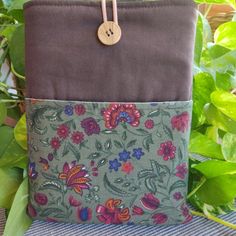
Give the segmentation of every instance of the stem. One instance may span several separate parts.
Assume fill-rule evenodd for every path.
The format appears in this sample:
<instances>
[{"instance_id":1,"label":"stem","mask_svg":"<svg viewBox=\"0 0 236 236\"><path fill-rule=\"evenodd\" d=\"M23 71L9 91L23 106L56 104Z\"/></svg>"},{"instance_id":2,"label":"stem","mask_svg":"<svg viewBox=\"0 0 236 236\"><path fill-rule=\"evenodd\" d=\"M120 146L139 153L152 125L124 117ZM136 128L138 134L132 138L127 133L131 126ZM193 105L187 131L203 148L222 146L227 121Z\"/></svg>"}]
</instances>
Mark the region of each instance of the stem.
<instances>
[{"instance_id":1,"label":"stem","mask_svg":"<svg viewBox=\"0 0 236 236\"><path fill-rule=\"evenodd\" d=\"M208 15L212 7L212 4L209 4L204 14L205 19Z\"/></svg>"},{"instance_id":2,"label":"stem","mask_svg":"<svg viewBox=\"0 0 236 236\"><path fill-rule=\"evenodd\" d=\"M11 64L11 69L13 74L17 77L24 80L26 79L26 77L21 75L16 72L12 63Z\"/></svg>"},{"instance_id":3,"label":"stem","mask_svg":"<svg viewBox=\"0 0 236 236\"><path fill-rule=\"evenodd\" d=\"M203 213L191 210L192 211L190 211L192 215L203 217L216 222L232 229L236 230L236 225L233 224L229 222L223 220L208 213L207 214L203 214Z\"/></svg>"},{"instance_id":4,"label":"stem","mask_svg":"<svg viewBox=\"0 0 236 236\"><path fill-rule=\"evenodd\" d=\"M13 100L3 99L1 100L0 101L2 103L20 103L25 101L23 100Z\"/></svg>"},{"instance_id":5,"label":"stem","mask_svg":"<svg viewBox=\"0 0 236 236\"><path fill-rule=\"evenodd\" d=\"M192 190L193 191L189 193L187 197L187 199L191 198L198 190L205 182L207 180L203 177L200 181L200 182L197 187L196 187Z\"/></svg>"}]
</instances>

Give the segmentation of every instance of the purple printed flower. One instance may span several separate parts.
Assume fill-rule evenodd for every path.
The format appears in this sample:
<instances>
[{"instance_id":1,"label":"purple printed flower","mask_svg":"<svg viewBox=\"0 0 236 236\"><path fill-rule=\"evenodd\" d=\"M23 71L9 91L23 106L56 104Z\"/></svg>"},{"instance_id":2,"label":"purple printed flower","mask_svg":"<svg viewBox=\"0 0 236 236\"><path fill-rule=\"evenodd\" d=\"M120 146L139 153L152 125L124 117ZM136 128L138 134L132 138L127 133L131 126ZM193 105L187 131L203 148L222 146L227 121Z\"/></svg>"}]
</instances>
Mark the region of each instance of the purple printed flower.
<instances>
[{"instance_id":1,"label":"purple printed flower","mask_svg":"<svg viewBox=\"0 0 236 236\"><path fill-rule=\"evenodd\" d=\"M121 163L116 159L112 161L111 159L109 162L109 166L110 164L109 169L112 170L118 171L119 167L121 167Z\"/></svg>"},{"instance_id":2,"label":"purple printed flower","mask_svg":"<svg viewBox=\"0 0 236 236\"><path fill-rule=\"evenodd\" d=\"M72 116L73 114L73 106L71 105L66 105L64 109L64 113L69 116Z\"/></svg>"},{"instance_id":3,"label":"purple printed flower","mask_svg":"<svg viewBox=\"0 0 236 236\"><path fill-rule=\"evenodd\" d=\"M48 160L47 160L44 158L40 157L40 161L39 162L42 166L45 171L47 171L49 169L49 165Z\"/></svg>"},{"instance_id":4,"label":"purple printed flower","mask_svg":"<svg viewBox=\"0 0 236 236\"><path fill-rule=\"evenodd\" d=\"M91 117L87 118L81 121L81 127L84 128L85 133L89 136L93 135L94 134L99 134L100 132L100 127L95 119Z\"/></svg>"},{"instance_id":5,"label":"purple printed flower","mask_svg":"<svg viewBox=\"0 0 236 236\"><path fill-rule=\"evenodd\" d=\"M136 148L138 149L133 149L133 153L132 156L136 158L138 160L142 159L140 158L144 155L144 151L143 153L142 148Z\"/></svg>"},{"instance_id":6,"label":"purple printed flower","mask_svg":"<svg viewBox=\"0 0 236 236\"><path fill-rule=\"evenodd\" d=\"M39 173L35 170L36 166L35 162L30 162L28 166L28 174L29 178L35 180L37 178L38 174Z\"/></svg>"},{"instance_id":7,"label":"purple printed flower","mask_svg":"<svg viewBox=\"0 0 236 236\"><path fill-rule=\"evenodd\" d=\"M182 198L183 200L183 197L181 193L180 192L176 192L173 194L173 198L177 201L181 200Z\"/></svg>"},{"instance_id":8,"label":"purple printed flower","mask_svg":"<svg viewBox=\"0 0 236 236\"><path fill-rule=\"evenodd\" d=\"M154 215L153 214L152 219L155 221L152 221L156 224L162 224L166 223L167 219L168 221L168 216L166 214L162 213L158 213Z\"/></svg>"},{"instance_id":9,"label":"purple printed flower","mask_svg":"<svg viewBox=\"0 0 236 236\"><path fill-rule=\"evenodd\" d=\"M176 168L177 171L175 175L181 179L184 179L187 173L188 173L187 164L185 163L181 163L183 164L179 164Z\"/></svg>"},{"instance_id":10,"label":"purple printed flower","mask_svg":"<svg viewBox=\"0 0 236 236\"><path fill-rule=\"evenodd\" d=\"M140 200L142 204L146 209L151 210L155 210L159 207L160 203L159 199L155 197L152 193L147 193L149 194L145 194L145 196Z\"/></svg>"},{"instance_id":11,"label":"purple printed flower","mask_svg":"<svg viewBox=\"0 0 236 236\"><path fill-rule=\"evenodd\" d=\"M129 152L125 150L124 151L119 153L119 160L125 162L132 157L130 157L130 152Z\"/></svg>"},{"instance_id":12,"label":"purple printed flower","mask_svg":"<svg viewBox=\"0 0 236 236\"><path fill-rule=\"evenodd\" d=\"M54 157L52 153L49 153L48 155L48 159L49 161L53 161Z\"/></svg>"},{"instance_id":13,"label":"purple printed flower","mask_svg":"<svg viewBox=\"0 0 236 236\"><path fill-rule=\"evenodd\" d=\"M172 141L168 141L164 143L161 143L159 150L157 152L158 155L163 156L163 160L168 161L170 159L174 159L175 157L176 148L173 144Z\"/></svg>"},{"instance_id":14,"label":"purple printed flower","mask_svg":"<svg viewBox=\"0 0 236 236\"><path fill-rule=\"evenodd\" d=\"M35 202L39 204L40 205L46 205L48 203L48 199L46 195L43 193L35 193L34 198Z\"/></svg>"}]
</instances>

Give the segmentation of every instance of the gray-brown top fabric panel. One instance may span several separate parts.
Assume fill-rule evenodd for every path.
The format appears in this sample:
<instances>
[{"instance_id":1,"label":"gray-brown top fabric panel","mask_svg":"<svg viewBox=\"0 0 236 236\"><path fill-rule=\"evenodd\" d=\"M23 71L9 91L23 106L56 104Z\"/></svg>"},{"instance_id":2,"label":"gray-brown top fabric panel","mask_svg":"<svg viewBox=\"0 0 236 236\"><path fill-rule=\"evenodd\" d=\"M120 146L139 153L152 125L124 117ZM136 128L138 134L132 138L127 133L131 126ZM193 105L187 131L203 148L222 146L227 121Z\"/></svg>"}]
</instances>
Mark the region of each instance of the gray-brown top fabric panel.
<instances>
[{"instance_id":1,"label":"gray-brown top fabric panel","mask_svg":"<svg viewBox=\"0 0 236 236\"><path fill-rule=\"evenodd\" d=\"M26 61L27 97L51 99L94 101L140 102L159 101L187 100L191 99L192 71L192 64L195 32L196 16L195 6L191 0L162 0L155 2L140 2L118 3L119 22L123 34L120 42L114 46L109 47L101 44L96 37L97 30L102 21L100 2L83 2L72 0L36 0L25 4L26 36ZM109 19L112 19L112 13L111 2L108 6Z\"/></svg>"}]
</instances>

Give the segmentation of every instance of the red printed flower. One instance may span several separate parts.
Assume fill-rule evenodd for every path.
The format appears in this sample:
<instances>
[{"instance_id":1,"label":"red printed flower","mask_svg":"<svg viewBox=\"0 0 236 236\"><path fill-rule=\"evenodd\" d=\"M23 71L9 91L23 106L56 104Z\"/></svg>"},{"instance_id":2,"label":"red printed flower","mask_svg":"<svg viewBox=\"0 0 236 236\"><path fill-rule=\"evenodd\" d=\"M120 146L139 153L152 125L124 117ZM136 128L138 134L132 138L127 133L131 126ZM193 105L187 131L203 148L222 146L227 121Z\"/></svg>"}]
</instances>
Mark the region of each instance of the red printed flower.
<instances>
[{"instance_id":1,"label":"red printed flower","mask_svg":"<svg viewBox=\"0 0 236 236\"><path fill-rule=\"evenodd\" d=\"M59 174L59 179L65 180L66 182L67 187L73 188L75 192L81 195L83 194L83 189L89 189L90 185L89 183L91 180L92 179L88 178L88 173L84 166L82 165L75 165L75 163L73 163L70 165L66 162L63 167L63 172Z\"/></svg>"},{"instance_id":2,"label":"red printed flower","mask_svg":"<svg viewBox=\"0 0 236 236\"><path fill-rule=\"evenodd\" d=\"M187 173L188 173L187 164L185 163L181 163L183 164L179 164L176 168L177 171L175 175L181 179L184 179Z\"/></svg>"},{"instance_id":3,"label":"red printed flower","mask_svg":"<svg viewBox=\"0 0 236 236\"><path fill-rule=\"evenodd\" d=\"M86 110L87 109L83 106L85 105L79 104L78 104L74 106L74 110L77 115L80 116L85 114Z\"/></svg>"},{"instance_id":4,"label":"red printed flower","mask_svg":"<svg viewBox=\"0 0 236 236\"><path fill-rule=\"evenodd\" d=\"M166 223L166 222L168 219L167 215L163 213L158 213L154 215L153 214L152 219L155 221L152 221L156 224L162 224Z\"/></svg>"},{"instance_id":5,"label":"red printed flower","mask_svg":"<svg viewBox=\"0 0 236 236\"><path fill-rule=\"evenodd\" d=\"M167 141L167 142L161 144L159 150L157 152L158 155L163 156L163 160L168 161L166 160L172 159L176 158L175 157L176 148L171 141Z\"/></svg>"},{"instance_id":6,"label":"red printed flower","mask_svg":"<svg viewBox=\"0 0 236 236\"><path fill-rule=\"evenodd\" d=\"M46 205L48 201L48 200L47 196L43 193L35 193L34 198L35 202L39 204L40 205Z\"/></svg>"},{"instance_id":7,"label":"red printed flower","mask_svg":"<svg viewBox=\"0 0 236 236\"><path fill-rule=\"evenodd\" d=\"M81 132L75 131L77 132L73 132L72 137L71 135L72 142L76 144L80 144L84 139L84 134Z\"/></svg>"},{"instance_id":8,"label":"red printed flower","mask_svg":"<svg viewBox=\"0 0 236 236\"><path fill-rule=\"evenodd\" d=\"M159 199L155 197L152 193L147 193L149 194L145 194L145 196L140 200L142 204L146 209L151 210L155 210L159 207L160 203Z\"/></svg>"},{"instance_id":9,"label":"red printed flower","mask_svg":"<svg viewBox=\"0 0 236 236\"><path fill-rule=\"evenodd\" d=\"M99 221L104 223L107 224L121 224L124 222L129 220L130 218L129 208L125 208L121 207L121 202L123 202L119 199L110 199L106 201L105 206L101 205L99 205L96 207L96 211L99 215L97 217Z\"/></svg>"},{"instance_id":10,"label":"red printed flower","mask_svg":"<svg viewBox=\"0 0 236 236\"><path fill-rule=\"evenodd\" d=\"M59 138L55 137L53 139L52 137L50 144L53 149L58 150L60 148L61 144Z\"/></svg>"},{"instance_id":11,"label":"red printed flower","mask_svg":"<svg viewBox=\"0 0 236 236\"><path fill-rule=\"evenodd\" d=\"M79 201L74 197L71 195L69 198L69 202L70 206L77 207L81 205L80 201Z\"/></svg>"},{"instance_id":12,"label":"red printed flower","mask_svg":"<svg viewBox=\"0 0 236 236\"><path fill-rule=\"evenodd\" d=\"M129 174L134 170L134 168L131 162L126 162L122 164L122 169L121 170L126 173Z\"/></svg>"},{"instance_id":13,"label":"red printed flower","mask_svg":"<svg viewBox=\"0 0 236 236\"><path fill-rule=\"evenodd\" d=\"M37 216L37 213L35 209L30 202L27 207L27 211L29 216L32 217L32 218Z\"/></svg>"},{"instance_id":14,"label":"red printed flower","mask_svg":"<svg viewBox=\"0 0 236 236\"><path fill-rule=\"evenodd\" d=\"M117 127L119 123L127 123L134 127L135 127L139 126L141 114L140 113L138 109L137 111L136 105L132 104L110 104L110 106L105 110L103 114L106 128L111 129L113 129Z\"/></svg>"},{"instance_id":15,"label":"red printed flower","mask_svg":"<svg viewBox=\"0 0 236 236\"><path fill-rule=\"evenodd\" d=\"M177 129L178 131L185 132L188 128L190 119L189 114L188 112L184 112L179 115L174 116L171 120L172 127L173 129Z\"/></svg>"},{"instance_id":16,"label":"red printed flower","mask_svg":"<svg viewBox=\"0 0 236 236\"><path fill-rule=\"evenodd\" d=\"M143 209L135 205L136 206L134 206L132 211L133 215L143 215L144 213Z\"/></svg>"},{"instance_id":17,"label":"red printed flower","mask_svg":"<svg viewBox=\"0 0 236 236\"><path fill-rule=\"evenodd\" d=\"M57 133L59 137L64 139L68 137L70 132L69 127L67 125L63 124L61 125L57 128Z\"/></svg>"},{"instance_id":18,"label":"red printed flower","mask_svg":"<svg viewBox=\"0 0 236 236\"><path fill-rule=\"evenodd\" d=\"M151 119L149 119L145 121L145 127L148 129L152 129L154 126L154 121Z\"/></svg>"}]
</instances>

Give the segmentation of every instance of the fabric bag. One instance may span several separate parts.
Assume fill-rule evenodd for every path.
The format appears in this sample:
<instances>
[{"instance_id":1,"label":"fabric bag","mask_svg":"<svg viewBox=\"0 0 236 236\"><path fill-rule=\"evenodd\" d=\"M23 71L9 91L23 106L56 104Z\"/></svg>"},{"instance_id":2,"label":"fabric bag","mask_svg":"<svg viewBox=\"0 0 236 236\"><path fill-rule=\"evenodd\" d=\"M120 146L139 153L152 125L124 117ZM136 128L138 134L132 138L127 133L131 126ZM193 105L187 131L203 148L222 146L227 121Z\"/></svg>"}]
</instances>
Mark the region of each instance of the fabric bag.
<instances>
[{"instance_id":1,"label":"fabric bag","mask_svg":"<svg viewBox=\"0 0 236 236\"><path fill-rule=\"evenodd\" d=\"M41 220L78 223L135 224L153 225L186 223L192 219L186 204L188 170L188 145L191 122L192 104L191 98L192 84L192 65L196 18L195 4L190 0L130 1L111 2L101 1L55 0L32 0L24 5L26 40L27 116L29 163L28 171L30 192L28 212L32 218Z\"/></svg>"}]
</instances>

